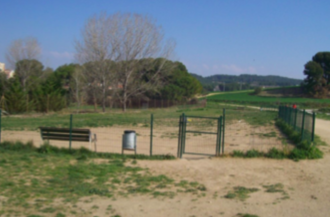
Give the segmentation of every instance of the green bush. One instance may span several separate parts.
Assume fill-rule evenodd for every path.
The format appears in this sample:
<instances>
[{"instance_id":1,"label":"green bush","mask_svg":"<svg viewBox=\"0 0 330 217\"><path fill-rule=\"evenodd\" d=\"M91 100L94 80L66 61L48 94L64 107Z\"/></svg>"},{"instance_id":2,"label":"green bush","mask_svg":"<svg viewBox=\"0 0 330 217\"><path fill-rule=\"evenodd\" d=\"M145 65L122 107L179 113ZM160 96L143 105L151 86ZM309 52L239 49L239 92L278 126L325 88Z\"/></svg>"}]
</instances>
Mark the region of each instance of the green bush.
<instances>
[{"instance_id":1,"label":"green bush","mask_svg":"<svg viewBox=\"0 0 330 217\"><path fill-rule=\"evenodd\" d=\"M284 152L279 150L275 148L271 148L273 149L270 149L268 153L266 153L266 157L274 159L283 159L287 157L284 153Z\"/></svg>"},{"instance_id":2,"label":"green bush","mask_svg":"<svg viewBox=\"0 0 330 217\"><path fill-rule=\"evenodd\" d=\"M245 155L246 158L251 158L262 157L264 155L261 151L260 153L258 150L251 149L253 150L248 150Z\"/></svg>"},{"instance_id":3,"label":"green bush","mask_svg":"<svg viewBox=\"0 0 330 217\"><path fill-rule=\"evenodd\" d=\"M312 146L311 142L310 142L306 140L301 141L301 137L300 133L296 132L293 128L280 119L276 119L276 124L279 128L289 139L296 147L290 152L288 156L289 158L294 160L307 159L318 159L323 157L323 153L317 147L313 146Z\"/></svg>"}]
</instances>

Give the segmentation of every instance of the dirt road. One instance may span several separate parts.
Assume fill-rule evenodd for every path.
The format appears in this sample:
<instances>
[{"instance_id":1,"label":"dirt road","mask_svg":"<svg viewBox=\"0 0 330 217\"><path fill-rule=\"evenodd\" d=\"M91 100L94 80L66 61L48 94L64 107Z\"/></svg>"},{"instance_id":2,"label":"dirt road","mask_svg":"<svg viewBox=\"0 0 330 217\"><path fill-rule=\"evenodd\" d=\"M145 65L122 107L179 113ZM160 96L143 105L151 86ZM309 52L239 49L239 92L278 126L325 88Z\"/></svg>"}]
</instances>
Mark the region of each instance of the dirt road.
<instances>
[{"instance_id":1,"label":"dirt road","mask_svg":"<svg viewBox=\"0 0 330 217\"><path fill-rule=\"evenodd\" d=\"M185 193L178 193L173 199L167 198L154 198L150 196L130 196L126 198L118 198L114 201L102 198L96 199L89 205L97 204L99 208L93 215L103 216L109 203L120 216L229 216L239 216L238 213L254 215L261 217L275 217L279 216L288 217L325 217L330 215L330 187L329 183L330 177L330 146L321 146L325 158L318 160L303 160L296 162L289 160L253 159L215 158L185 159L170 161L138 161L139 166L148 168L152 172L156 174L164 174L176 180L198 181L206 186L205 196L199 197ZM246 200L228 199L223 196L238 186L259 189L255 192L250 194ZM316 133L329 144L330 140L330 122L317 119L316 124ZM269 186L280 186L276 190L269 190Z\"/></svg>"}]
</instances>

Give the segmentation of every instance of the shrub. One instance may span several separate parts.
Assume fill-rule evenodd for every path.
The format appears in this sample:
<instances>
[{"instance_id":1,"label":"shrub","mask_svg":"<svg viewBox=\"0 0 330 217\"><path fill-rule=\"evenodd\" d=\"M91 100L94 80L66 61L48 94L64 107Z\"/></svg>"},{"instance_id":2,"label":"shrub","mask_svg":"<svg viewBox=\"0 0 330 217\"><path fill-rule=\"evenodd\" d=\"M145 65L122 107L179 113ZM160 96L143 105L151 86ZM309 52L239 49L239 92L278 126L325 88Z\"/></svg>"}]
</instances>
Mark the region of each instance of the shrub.
<instances>
[{"instance_id":1,"label":"shrub","mask_svg":"<svg viewBox=\"0 0 330 217\"><path fill-rule=\"evenodd\" d=\"M258 151L258 150L251 149L253 150L248 150L245 155L246 158L251 158L262 157L263 155L263 153Z\"/></svg>"},{"instance_id":2,"label":"shrub","mask_svg":"<svg viewBox=\"0 0 330 217\"><path fill-rule=\"evenodd\" d=\"M266 157L274 159L284 159L286 156L283 151L281 151L275 148L271 148L273 149L270 149L268 153L267 152Z\"/></svg>"}]
</instances>

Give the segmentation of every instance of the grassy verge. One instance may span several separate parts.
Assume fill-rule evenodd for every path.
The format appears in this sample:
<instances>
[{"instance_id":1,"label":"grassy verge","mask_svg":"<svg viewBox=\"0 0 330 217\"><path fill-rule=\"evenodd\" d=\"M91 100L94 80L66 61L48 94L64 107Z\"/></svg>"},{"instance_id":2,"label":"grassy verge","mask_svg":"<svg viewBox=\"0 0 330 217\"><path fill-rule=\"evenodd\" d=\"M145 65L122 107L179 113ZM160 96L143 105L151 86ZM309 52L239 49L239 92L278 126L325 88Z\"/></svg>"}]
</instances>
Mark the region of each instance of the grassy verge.
<instances>
[{"instance_id":1,"label":"grassy verge","mask_svg":"<svg viewBox=\"0 0 330 217\"><path fill-rule=\"evenodd\" d=\"M92 113L76 114L73 115L73 128L96 127L127 126L150 127L150 116L152 112L154 115L154 126L161 126L178 127L179 116L183 113L188 116L199 116L218 117L223 114L223 109L226 108L226 121L237 120L244 120L249 123L255 125L260 125L271 122L275 116L273 112L254 110L246 108L243 110L237 108L237 106L223 105L219 105L219 103L208 103L206 107L202 108L192 107L181 107L183 108L176 107L163 109L137 110L130 110L125 113L121 112ZM58 113L48 114L30 114L7 116L3 116L1 122L1 130L38 130L38 128L42 126L53 127L64 127L68 128L70 124L70 116L71 115L59 112ZM202 124L199 122L192 122L193 124Z\"/></svg>"},{"instance_id":2,"label":"grassy verge","mask_svg":"<svg viewBox=\"0 0 330 217\"><path fill-rule=\"evenodd\" d=\"M238 151L234 151L232 154L233 157L254 158L259 157L263 157L277 159L283 159L285 158L294 160L309 159L318 159L323 157L323 153L317 147L318 145L322 145L324 144L319 137L315 136L314 144L312 144L306 140L301 141L299 132L297 132L290 126L283 121L279 119L276 120L276 125L288 138L295 146L294 150L289 151L285 151L279 150L275 148L270 149L267 153L256 150L249 150L246 152Z\"/></svg>"},{"instance_id":3,"label":"grassy verge","mask_svg":"<svg viewBox=\"0 0 330 217\"><path fill-rule=\"evenodd\" d=\"M193 197L197 198L205 195L205 186L197 182L177 181L165 175L153 175L146 169L137 166L137 160L128 158L132 156L113 155L101 156L90 152L84 149L74 150L59 149L49 146L44 146L40 148L35 148L32 143L24 144L18 142L13 144L5 143L0 143L0 216L92 216L93 212L98 208L98 204L92 202L101 198L109 204L109 209L105 210L104 216L113 216L117 214L115 210L111 207L111 201L115 200L120 197L127 197L139 194L148 195L152 197L172 198L179 194L189 194ZM142 159L156 159L146 157Z\"/></svg>"},{"instance_id":4,"label":"grassy verge","mask_svg":"<svg viewBox=\"0 0 330 217\"><path fill-rule=\"evenodd\" d=\"M25 144L19 141L13 142L9 142L5 141L0 144L0 151L5 151L28 152L32 152L44 154L67 155L85 159L90 158L118 159L128 159L151 160L171 160L176 159L174 156L166 154L167 155L154 155L152 156L140 154L132 155L125 155L114 153L107 153L93 152L83 147L78 149L61 148L54 146L52 146L46 143L38 148L33 145L33 142L29 142Z\"/></svg>"}]
</instances>

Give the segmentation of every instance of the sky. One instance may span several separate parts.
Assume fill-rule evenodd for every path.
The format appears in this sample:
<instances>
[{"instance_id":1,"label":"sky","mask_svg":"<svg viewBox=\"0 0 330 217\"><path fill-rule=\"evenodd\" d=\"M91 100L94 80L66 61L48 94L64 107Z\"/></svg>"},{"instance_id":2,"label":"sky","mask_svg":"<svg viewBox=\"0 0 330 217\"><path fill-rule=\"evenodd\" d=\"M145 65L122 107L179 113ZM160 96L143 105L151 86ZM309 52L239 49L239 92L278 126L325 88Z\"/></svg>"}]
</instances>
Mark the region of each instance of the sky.
<instances>
[{"instance_id":1,"label":"sky","mask_svg":"<svg viewBox=\"0 0 330 217\"><path fill-rule=\"evenodd\" d=\"M157 24L162 26L166 38L175 40L176 44L175 55L175 60L183 62L186 66L189 72L205 76L220 74L237 75L242 74L275 75L303 79L304 65L319 51L330 51L330 0L324 0L272 0L130 0L28 0L0 0L0 62L7 63L5 55L11 43L15 40L30 37L37 38L42 49L41 61L44 65L55 69L61 65L75 62L74 55L75 51L74 41L80 39L82 28L89 17L104 12L108 14L118 13L136 13L150 16L156 20Z\"/></svg>"}]
</instances>

